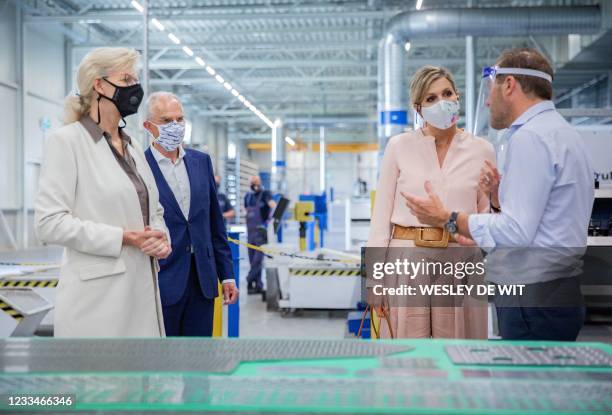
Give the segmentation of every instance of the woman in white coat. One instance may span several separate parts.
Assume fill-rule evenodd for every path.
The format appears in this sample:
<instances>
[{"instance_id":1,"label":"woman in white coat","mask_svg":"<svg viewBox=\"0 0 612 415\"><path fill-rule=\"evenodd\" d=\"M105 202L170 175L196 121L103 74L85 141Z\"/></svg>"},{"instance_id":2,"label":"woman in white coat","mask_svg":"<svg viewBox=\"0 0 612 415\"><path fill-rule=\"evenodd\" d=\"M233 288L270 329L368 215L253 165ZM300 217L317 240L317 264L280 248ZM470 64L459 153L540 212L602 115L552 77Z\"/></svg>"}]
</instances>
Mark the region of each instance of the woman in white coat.
<instances>
[{"instance_id":1,"label":"woman in white coat","mask_svg":"<svg viewBox=\"0 0 612 415\"><path fill-rule=\"evenodd\" d=\"M157 260L168 256L171 251L155 181L141 148L122 130L123 117L136 113L144 95L135 71L140 57L135 50L124 48L98 48L86 55L78 68L77 83L80 94L66 98L65 125L50 135L46 144L35 209L36 231L42 242L65 246L56 300L54 334L58 337L164 337L164 331L157 277Z\"/></svg>"}]
</instances>

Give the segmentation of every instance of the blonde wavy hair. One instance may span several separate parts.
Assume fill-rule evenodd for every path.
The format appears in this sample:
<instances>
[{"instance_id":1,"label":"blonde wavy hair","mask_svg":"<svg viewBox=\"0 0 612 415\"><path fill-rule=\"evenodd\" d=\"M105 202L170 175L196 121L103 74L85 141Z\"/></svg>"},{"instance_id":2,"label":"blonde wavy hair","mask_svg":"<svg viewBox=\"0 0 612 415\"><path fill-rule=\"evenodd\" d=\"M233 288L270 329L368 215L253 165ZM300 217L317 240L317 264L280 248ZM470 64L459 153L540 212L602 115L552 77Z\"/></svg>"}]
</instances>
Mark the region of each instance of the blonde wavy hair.
<instances>
[{"instance_id":1,"label":"blonde wavy hair","mask_svg":"<svg viewBox=\"0 0 612 415\"><path fill-rule=\"evenodd\" d=\"M422 103L428 90L432 83L442 78L446 78L450 82L455 93L458 95L458 91L453 77L450 71L445 68L436 66L426 65L417 70L417 72L412 76L410 87L410 101L413 108L415 108Z\"/></svg>"},{"instance_id":2,"label":"blonde wavy hair","mask_svg":"<svg viewBox=\"0 0 612 415\"><path fill-rule=\"evenodd\" d=\"M132 72L137 70L140 59L140 53L133 48L113 47L100 47L92 50L83 58L79 65L76 76L76 85L79 91L78 95L70 95L66 97L64 109L64 123L67 124L77 121L90 110L92 102L96 97L96 93L94 90L94 82L96 79L108 76L114 72Z\"/></svg>"}]
</instances>

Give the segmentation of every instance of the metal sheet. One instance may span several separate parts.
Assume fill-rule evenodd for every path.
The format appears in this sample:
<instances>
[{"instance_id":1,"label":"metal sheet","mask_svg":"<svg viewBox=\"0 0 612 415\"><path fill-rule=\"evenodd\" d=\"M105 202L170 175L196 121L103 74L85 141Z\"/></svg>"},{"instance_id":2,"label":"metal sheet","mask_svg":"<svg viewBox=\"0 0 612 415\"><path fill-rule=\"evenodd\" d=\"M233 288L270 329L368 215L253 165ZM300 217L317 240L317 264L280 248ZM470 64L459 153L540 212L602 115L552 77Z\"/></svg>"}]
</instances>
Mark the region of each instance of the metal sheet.
<instances>
[{"instance_id":1,"label":"metal sheet","mask_svg":"<svg viewBox=\"0 0 612 415\"><path fill-rule=\"evenodd\" d=\"M288 378L241 378L221 376L185 375L133 375L122 376L61 375L57 376L17 375L5 377L0 387L1 392L14 390L53 393L73 393L77 395L81 409L125 408L127 403L130 409L183 409L212 411L226 408L296 413L311 412L326 408L326 412L344 413L358 411L384 409L390 411L417 409L434 411L428 413L455 413L459 410L478 410L490 413L501 410L554 413L610 413L612 409L612 385L587 382L560 382L550 383L506 380L492 383L489 379L480 379L464 382L435 379L379 379L375 382L370 379Z\"/></svg>"},{"instance_id":2,"label":"metal sheet","mask_svg":"<svg viewBox=\"0 0 612 415\"><path fill-rule=\"evenodd\" d=\"M92 339L14 340L8 339L0 340L0 366L4 371L57 372L193 372L224 373L231 372L240 362L270 360L315 359L349 357L381 357L394 353L410 351L411 346L341 340L281 340L247 339L236 340L224 339L180 339Z\"/></svg>"},{"instance_id":3,"label":"metal sheet","mask_svg":"<svg viewBox=\"0 0 612 415\"><path fill-rule=\"evenodd\" d=\"M554 346L550 347L542 346L481 346L459 345L450 345L445 347L446 353L453 363L461 365L512 365L549 366L579 366L612 367L612 355L602 350L593 347L575 346Z\"/></svg>"}]
</instances>

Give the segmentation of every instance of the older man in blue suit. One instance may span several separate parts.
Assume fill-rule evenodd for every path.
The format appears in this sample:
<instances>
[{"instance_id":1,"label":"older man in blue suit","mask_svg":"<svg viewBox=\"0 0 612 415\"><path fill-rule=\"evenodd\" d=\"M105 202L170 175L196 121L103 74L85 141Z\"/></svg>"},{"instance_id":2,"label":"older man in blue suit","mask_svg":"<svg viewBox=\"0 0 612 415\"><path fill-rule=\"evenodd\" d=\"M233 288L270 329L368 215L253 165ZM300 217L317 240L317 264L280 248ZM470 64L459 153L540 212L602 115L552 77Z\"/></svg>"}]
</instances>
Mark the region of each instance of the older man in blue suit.
<instances>
[{"instance_id":1,"label":"older man in blue suit","mask_svg":"<svg viewBox=\"0 0 612 415\"><path fill-rule=\"evenodd\" d=\"M218 294L218 281L222 282L224 303L231 304L237 301L238 293L233 274L232 260L222 214L218 201L213 170L210 155L182 147L185 129L185 122L182 105L175 95L164 91L151 94L147 103L147 119L143 124L154 139L151 147L144 153L155 177L164 211L164 218L170 233L172 248L172 254L160 263L159 283L166 334L170 336L212 336L214 299Z\"/></svg>"}]
</instances>

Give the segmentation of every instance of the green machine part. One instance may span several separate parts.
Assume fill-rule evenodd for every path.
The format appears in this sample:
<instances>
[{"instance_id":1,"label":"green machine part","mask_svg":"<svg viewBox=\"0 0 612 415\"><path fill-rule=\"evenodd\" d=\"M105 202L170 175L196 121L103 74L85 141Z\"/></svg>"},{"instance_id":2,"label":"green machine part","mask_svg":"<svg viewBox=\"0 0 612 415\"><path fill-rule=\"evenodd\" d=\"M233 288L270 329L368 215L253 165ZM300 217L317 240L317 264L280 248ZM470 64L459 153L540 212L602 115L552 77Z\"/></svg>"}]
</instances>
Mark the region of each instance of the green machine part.
<instances>
[{"instance_id":1,"label":"green machine part","mask_svg":"<svg viewBox=\"0 0 612 415\"><path fill-rule=\"evenodd\" d=\"M385 341L343 340L201 339L126 339L122 340L40 339L9 339L0 341L2 371L0 383L0 395L73 394L77 403L71 408L52 408L60 412L79 411L145 412L168 411L286 413L507 414L612 414L612 346L608 344L450 340L393 340ZM34 407L20 407L20 411L41 411ZM0 410L11 411L5 398Z\"/></svg>"}]
</instances>

